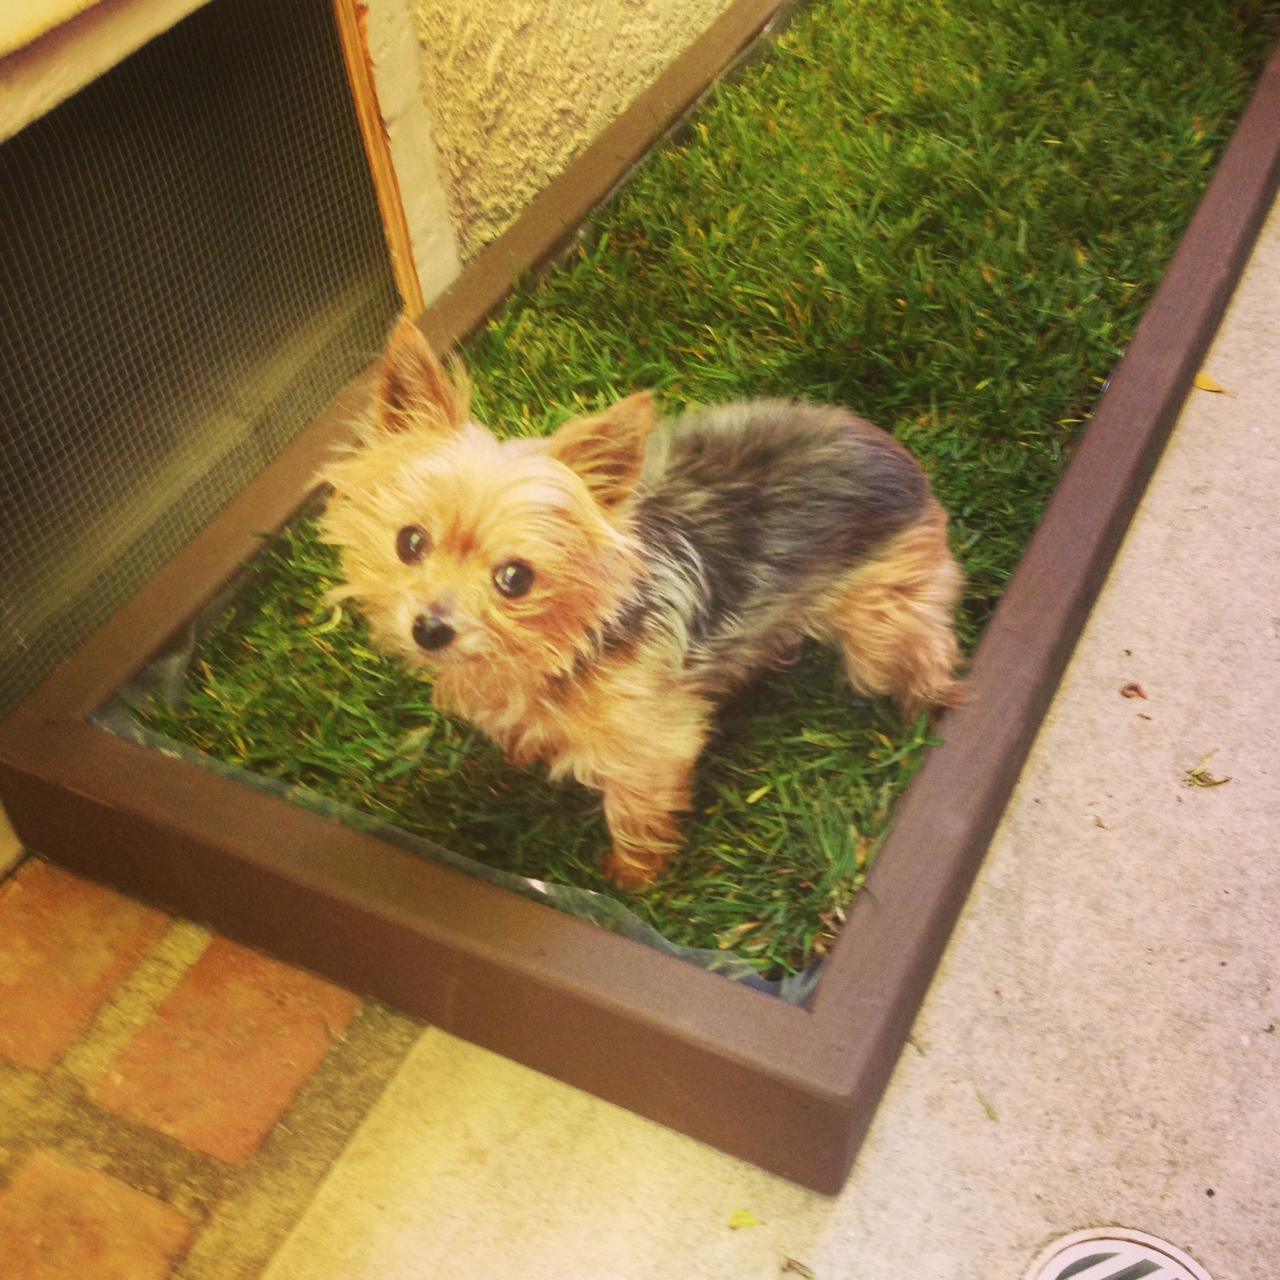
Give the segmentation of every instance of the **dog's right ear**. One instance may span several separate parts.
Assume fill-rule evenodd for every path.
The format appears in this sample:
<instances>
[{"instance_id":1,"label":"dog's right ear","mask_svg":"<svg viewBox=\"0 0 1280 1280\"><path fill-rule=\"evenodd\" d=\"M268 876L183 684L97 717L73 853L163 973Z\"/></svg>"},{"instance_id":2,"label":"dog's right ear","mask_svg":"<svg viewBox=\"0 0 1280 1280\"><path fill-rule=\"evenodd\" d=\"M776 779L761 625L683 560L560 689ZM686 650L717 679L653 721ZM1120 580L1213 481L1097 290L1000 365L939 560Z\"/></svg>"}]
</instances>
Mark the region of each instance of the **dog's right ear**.
<instances>
[{"instance_id":1,"label":"dog's right ear","mask_svg":"<svg viewBox=\"0 0 1280 1280\"><path fill-rule=\"evenodd\" d=\"M446 436L460 430L466 423L469 411L469 389L459 367L455 367L452 376L443 366L418 328L403 318L392 333L378 378L373 404L373 424L376 431L391 434L407 432Z\"/></svg>"}]
</instances>

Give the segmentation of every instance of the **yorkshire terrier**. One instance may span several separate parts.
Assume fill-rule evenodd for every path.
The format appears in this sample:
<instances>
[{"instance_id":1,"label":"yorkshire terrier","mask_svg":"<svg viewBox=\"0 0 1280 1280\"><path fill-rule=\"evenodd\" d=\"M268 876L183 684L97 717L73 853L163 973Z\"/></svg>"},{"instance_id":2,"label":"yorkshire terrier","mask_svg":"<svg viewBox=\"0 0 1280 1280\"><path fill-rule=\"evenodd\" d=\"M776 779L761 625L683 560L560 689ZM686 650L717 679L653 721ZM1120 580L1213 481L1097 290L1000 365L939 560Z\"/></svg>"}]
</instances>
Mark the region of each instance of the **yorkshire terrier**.
<instances>
[{"instance_id":1,"label":"yorkshire terrier","mask_svg":"<svg viewBox=\"0 0 1280 1280\"><path fill-rule=\"evenodd\" d=\"M634 394L596 415L569 421L548 438L499 440L469 417L469 385L458 366L448 374L415 326L402 321L392 335L361 442L320 475L333 490L322 520L322 537L340 548L344 582L329 599L358 601L377 645L434 675L434 702L491 735L516 766L544 760L554 780L570 774L601 794L613 845L603 869L619 887L638 888L655 882L680 844L679 816L690 810L694 771L720 702L767 669L785 664L807 636L841 645L848 681L859 694L892 696L909 718L928 705L954 706L961 698L953 611L963 579L946 543L947 518L918 464L892 437L841 408L773 400L729 404L656 425L651 394Z\"/></svg>"}]
</instances>

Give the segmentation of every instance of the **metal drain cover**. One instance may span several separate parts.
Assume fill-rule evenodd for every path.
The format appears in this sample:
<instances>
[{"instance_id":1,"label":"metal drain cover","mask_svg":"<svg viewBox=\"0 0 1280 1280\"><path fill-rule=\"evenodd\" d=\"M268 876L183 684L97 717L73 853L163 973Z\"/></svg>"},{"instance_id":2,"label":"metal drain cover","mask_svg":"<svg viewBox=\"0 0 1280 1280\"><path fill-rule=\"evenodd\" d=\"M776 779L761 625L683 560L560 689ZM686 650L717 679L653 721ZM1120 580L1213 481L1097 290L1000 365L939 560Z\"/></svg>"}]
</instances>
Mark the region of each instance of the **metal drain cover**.
<instances>
[{"instance_id":1,"label":"metal drain cover","mask_svg":"<svg viewBox=\"0 0 1280 1280\"><path fill-rule=\"evenodd\" d=\"M1078 1232L1056 1242L1043 1252L1026 1275L1025 1280L1211 1280L1208 1273L1179 1249L1154 1237L1126 1229L1114 1228L1097 1228Z\"/></svg>"}]
</instances>

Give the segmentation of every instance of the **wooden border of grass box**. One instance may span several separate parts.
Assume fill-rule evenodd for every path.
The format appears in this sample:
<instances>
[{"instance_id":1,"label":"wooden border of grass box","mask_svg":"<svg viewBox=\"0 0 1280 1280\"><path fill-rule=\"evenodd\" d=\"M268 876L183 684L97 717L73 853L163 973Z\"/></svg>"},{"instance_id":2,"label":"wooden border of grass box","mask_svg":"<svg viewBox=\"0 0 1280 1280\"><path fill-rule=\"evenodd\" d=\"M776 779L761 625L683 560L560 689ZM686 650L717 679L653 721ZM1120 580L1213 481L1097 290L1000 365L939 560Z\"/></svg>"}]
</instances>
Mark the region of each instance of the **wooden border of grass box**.
<instances>
[{"instance_id":1,"label":"wooden border of grass box","mask_svg":"<svg viewBox=\"0 0 1280 1280\"><path fill-rule=\"evenodd\" d=\"M283 524L308 496L312 475L367 396L369 375L354 383L272 466L0 726L0 795L27 847L80 873L111 884L823 1193L837 1192L851 1165L1051 696L1271 202L1280 172L1280 56L1273 56L1185 235L975 655L968 706L941 719L941 738L915 779L807 1007L800 1008L426 860L200 768L147 751L92 726L89 716L174 639L260 545L258 533ZM778 7L775 0L742 0L561 178L422 321L436 343L454 342L498 303L513 277L549 252Z\"/></svg>"}]
</instances>

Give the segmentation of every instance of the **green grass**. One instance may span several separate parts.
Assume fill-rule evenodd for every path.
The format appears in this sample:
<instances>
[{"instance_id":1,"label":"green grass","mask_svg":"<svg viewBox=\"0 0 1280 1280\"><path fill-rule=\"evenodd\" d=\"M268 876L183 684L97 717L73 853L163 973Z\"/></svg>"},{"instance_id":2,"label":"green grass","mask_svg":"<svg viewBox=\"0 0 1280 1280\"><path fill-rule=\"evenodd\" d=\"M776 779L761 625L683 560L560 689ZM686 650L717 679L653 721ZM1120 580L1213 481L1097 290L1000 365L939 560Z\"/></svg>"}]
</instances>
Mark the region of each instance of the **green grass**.
<instances>
[{"instance_id":1,"label":"green grass","mask_svg":"<svg viewBox=\"0 0 1280 1280\"><path fill-rule=\"evenodd\" d=\"M668 410L744 396L791 395L843 403L891 430L920 457L953 521L953 544L969 575L961 632L971 645L999 597L1107 377L1132 334L1248 93L1275 24L1275 3L1028 0L828 0L806 11L769 57L714 93L680 141L657 152L561 265L520 294L469 348L479 416L501 433L533 433L639 387L659 387ZM206 644L187 705L158 711L153 725L211 754L324 792L497 867L605 891L594 862L608 839L593 795L509 769L481 735L431 712L428 688L371 651L358 617L329 628L320 596L336 575L331 554L302 526L263 571L234 619ZM728 710L701 773L687 851L657 888L626 901L673 942L731 949L765 973L801 968L826 948L925 749L927 727L899 725L891 708L850 697L829 654L817 652Z\"/></svg>"}]
</instances>

